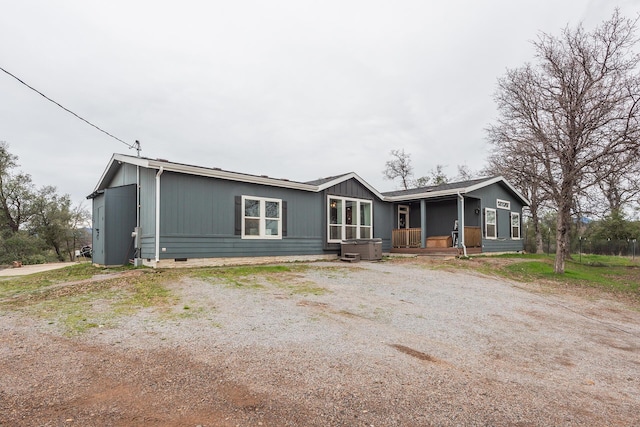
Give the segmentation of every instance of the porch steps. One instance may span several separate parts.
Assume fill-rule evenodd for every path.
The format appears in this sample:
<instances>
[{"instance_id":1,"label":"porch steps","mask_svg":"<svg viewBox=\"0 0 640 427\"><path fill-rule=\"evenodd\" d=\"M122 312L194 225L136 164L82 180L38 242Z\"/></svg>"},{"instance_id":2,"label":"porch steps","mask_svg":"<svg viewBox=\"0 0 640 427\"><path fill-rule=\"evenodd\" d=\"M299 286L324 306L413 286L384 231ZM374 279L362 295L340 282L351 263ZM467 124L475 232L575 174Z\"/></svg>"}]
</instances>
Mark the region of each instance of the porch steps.
<instances>
[{"instance_id":1,"label":"porch steps","mask_svg":"<svg viewBox=\"0 0 640 427\"><path fill-rule=\"evenodd\" d=\"M349 262L360 262L361 258L361 254L359 253L344 253L342 257L341 258L342 261Z\"/></svg>"}]
</instances>

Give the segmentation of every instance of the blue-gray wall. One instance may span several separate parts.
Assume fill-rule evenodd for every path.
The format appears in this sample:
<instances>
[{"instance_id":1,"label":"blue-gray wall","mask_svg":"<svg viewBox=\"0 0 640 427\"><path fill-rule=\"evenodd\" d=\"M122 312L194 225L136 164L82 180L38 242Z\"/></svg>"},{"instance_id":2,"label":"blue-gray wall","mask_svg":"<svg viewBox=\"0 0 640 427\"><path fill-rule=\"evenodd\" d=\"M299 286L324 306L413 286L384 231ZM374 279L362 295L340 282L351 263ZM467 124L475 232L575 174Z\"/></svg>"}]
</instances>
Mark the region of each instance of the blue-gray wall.
<instances>
[{"instance_id":1,"label":"blue-gray wall","mask_svg":"<svg viewBox=\"0 0 640 427\"><path fill-rule=\"evenodd\" d=\"M310 255L323 253L322 241L321 202L319 194L310 192L168 172L161 174L160 247L167 250L160 252L160 259L219 257ZM274 198L280 199L287 204L287 235L280 239L243 239L235 233L235 197L241 195ZM153 239L149 239L149 243L143 246L143 258L155 258L155 248ZM155 208L148 211L155 215ZM151 231L155 232L155 224Z\"/></svg>"},{"instance_id":2,"label":"blue-gray wall","mask_svg":"<svg viewBox=\"0 0 640 427\"><path fill-rule=\"evenodd\" d=\"M392 208L391 204L382 202L371 192L353 179L319 193L254 184L169 172L164 172L160 178L160 250L159 255L161 259L263 256L312 255L340 252L339 245L327 245L326 201L328 194L362 199L373 200L374 237L383 238L383 250L390 251ZM286 235L281 239L243 239L235 233L235 198L242 195L282 199L287 205ZM141 258L155 259L155 203L156 170L140 168L141 206L142 247Z\"/></svg>"},{"instance_id":3,"label":"blue-gray wall","mask_svg":"<svg viewBox=\"0 0 640 427\"><path fill-rule=\"evenodd\" d=\"M510 224L510 212L515 212L520 213L521 224L522 222L522 203L502 182L479 189L469 194L480 199L481 199L481 211L480 215L481 219L483 252L509 252L522 251L524 247L523 239L511 239ZM497 239L487 239L485 235L484 218L486 207L496 209L497 219ZM509 201L511 205L510 210L500 209L496 208L496 200L499 199ZM522 235L522 226L521 228L521 237Z\"/></svg>"}]
</instances>

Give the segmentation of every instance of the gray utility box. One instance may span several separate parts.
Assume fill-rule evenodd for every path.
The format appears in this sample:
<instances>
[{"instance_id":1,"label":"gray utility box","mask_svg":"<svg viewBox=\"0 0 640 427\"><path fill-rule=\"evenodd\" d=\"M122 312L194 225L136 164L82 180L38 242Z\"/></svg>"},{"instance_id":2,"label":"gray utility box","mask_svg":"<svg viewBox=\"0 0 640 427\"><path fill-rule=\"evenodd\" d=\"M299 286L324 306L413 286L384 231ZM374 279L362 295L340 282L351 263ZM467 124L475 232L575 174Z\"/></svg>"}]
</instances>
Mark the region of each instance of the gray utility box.
<instances>
[{"instance_id":1,"label":"gray utility box","mask_svg":"<svg viewBox=\"0 0 640 427\"><path fill-rule=\"evenodd\" d=\"M378 238L372 239L357 239L343 240L341 243L341 256L344 257L346 253L352 254L359 253L361 260L382 260L382 239Z\"/></svg>"}]
</instances>

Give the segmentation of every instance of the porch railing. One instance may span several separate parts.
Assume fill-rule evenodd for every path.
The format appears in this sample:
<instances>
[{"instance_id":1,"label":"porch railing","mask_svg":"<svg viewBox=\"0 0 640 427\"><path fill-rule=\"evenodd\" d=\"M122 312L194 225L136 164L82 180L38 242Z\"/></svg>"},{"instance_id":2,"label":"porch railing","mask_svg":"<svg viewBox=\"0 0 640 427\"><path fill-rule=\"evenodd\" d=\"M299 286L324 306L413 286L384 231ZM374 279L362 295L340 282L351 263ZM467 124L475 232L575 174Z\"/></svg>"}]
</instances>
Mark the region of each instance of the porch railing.
<instances>
[{"instance_id":1,"label":"porch railing","mask_svg":"<svg viewBox=\"0 0 640 427\"><path fill-rule=\"evenodd\" d=\"M481 228L476 226L465 226L464 229L465 238L464 239L465 246L470 247L481 247L482 241Z\"/></svg>"},{"instance_id":2,"label":"porch railing","mask_svg":"<svg viewBox=\"0 0 640 427\"><path fill-rule=\"evenodd\" d=\"M421 248L421 228L406 228L404 229L392 229L392 247L397 248ZM481 227L465 226L464 230L465 236L465 245L468 247L481 247Z\"/></svg>"},{"instance_id":3,"label":"porch railing","mask_svg":"<svg viewBox=\"0 0 640 427\"><path fill-rule=\"evenodd\" d=\"M404 229L392 229L392 246L398 248L419 248L421 245L421 228L406 228Z\"/></svg>"}]
</instances>

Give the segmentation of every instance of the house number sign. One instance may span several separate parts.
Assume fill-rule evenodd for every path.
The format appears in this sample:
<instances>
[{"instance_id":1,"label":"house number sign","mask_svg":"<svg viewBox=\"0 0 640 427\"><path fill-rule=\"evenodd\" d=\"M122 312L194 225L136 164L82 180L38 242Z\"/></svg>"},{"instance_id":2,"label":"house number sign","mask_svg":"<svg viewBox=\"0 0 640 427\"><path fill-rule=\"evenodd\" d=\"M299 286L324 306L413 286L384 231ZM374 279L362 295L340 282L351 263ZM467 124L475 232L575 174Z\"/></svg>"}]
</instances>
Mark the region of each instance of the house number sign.
<instances>
[{"instance_id":1,"label":"house number sign","mask_svg":"<svg viewBox=\"0 0 640 427\"><path fill-rule=\"evenodd\" d=\"M510 201L500 200L502 199L498 199L497 198L496 203L497 208L502 209L510 210Z\"/></svg>"}]
</instances>

